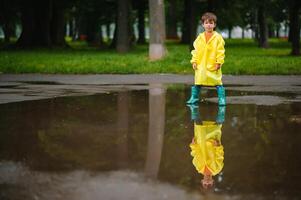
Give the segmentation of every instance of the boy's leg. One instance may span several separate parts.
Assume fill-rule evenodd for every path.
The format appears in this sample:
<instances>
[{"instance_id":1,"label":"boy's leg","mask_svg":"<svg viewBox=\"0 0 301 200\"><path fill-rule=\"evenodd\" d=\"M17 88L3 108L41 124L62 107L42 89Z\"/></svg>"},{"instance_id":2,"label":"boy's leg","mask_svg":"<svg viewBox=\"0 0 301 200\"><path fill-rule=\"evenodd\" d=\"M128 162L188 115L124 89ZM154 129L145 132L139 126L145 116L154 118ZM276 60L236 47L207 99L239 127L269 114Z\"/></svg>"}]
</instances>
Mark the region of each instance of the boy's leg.
<instances>
[{"instance_id":1,"label":"boy's leg","mask_svg":"<svg viewBox=\"0 0 301 200\"><path fill-rule=\"evenodd\" d=\"M224 122L225 118L225 113L226 107L224 106L218 106L218 111L216 119L216 123L218 124L222 124Z\"/></svg>"},{"instance_id":2,"label":"boy's leg","mask_svg":"<svg viewBox=\"0 0 301 200\"><path fill-rule=\"evenodd\" d=\"M190 109L191 113L191 120L196 122L200 121L200 117L199 108L198 104L189 104L187 105Z\"/></svg>"},{"instance_id":3,"label":"boy's leg","mask_svg":"<svg viewBox=\"0 0 301 200\"><path fill-rule=\"evenodd\" d=\"M224 106L226 105L226 101L225 90L223 86L224 85L219 85L217 86L216 86L218 98L218 105L220 106Z\"/></svg>"},{"instance_id":4,"label":"boy's leg","mask_svg":"<svg viewBox=\"0 0 301 200\"><path fill-rule=\"evenodd\" d=\"M199 102L199 97L200 89L201 89L200 85L193 85L191 88L191 95L190 99L185 103L190 104L194 104Z\"/></svg>"}]
</instances>

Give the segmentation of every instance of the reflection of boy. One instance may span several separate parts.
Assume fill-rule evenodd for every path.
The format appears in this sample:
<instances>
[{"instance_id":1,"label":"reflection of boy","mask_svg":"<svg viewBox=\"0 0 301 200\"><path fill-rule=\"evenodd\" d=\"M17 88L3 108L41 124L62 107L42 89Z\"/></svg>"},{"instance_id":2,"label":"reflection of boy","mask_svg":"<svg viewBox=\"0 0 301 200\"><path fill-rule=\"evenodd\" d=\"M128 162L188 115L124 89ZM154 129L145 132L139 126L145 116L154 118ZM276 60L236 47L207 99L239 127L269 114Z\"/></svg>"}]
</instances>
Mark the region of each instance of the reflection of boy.
<instances>
[{"instance_id":1,"label":"reflection of boy","mask_svg":"<svg viewBox=\"0 0 301 200\"><path fill-rule=\"evenodd\" d=\"M199 173L203 174L202 185L205 189L212 187L214 183L213 176L219 173L222 169L224 165L223 161L224 159L224 152L223 147L221 144L221 131L222 125L215 122L209 121L203 121L203 123L201 124L194 123L194 137L190 145L191 150L191 154L193 158L192 162L198 172Z\"/></svg>"}]
</instances>

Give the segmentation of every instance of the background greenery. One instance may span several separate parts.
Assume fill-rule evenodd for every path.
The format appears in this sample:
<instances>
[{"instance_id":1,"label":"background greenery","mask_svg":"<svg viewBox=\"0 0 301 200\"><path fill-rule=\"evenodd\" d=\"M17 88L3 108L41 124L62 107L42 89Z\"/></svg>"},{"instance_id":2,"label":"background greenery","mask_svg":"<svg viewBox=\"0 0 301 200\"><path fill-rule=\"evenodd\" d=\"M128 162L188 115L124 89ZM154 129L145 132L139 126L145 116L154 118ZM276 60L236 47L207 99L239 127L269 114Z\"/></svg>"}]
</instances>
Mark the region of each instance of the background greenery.
<instances>
[{"instance_id":1,"label":"background greenery","mask_svg":"<svg viewBox=\"0 0 301 200\"><path fill-rule=\"evenodd\" d=\"M104 73L119 74L142 73L165 73L192 74L193 71L189 62L191 56L189 52L189 46L172 41L167 42L168 55L165 59L158 61L152 62L148 60L148 45L136 45L133 50L125 54L116 54L114 49L101 49L89 46L84 42L74 41L76 42L69 41L70 48L58 48L48 49L44 48L29 50L6 50L0 51L0 73L42 73L83 74ZM301 74L301 61L300 57L289 56L290 44L281 39L270 39L269 42L271 46L269 49L258 48L257 43L250 39L226 39L226 56L223 68L223 74Z\"/></svg>"}]
</instances>

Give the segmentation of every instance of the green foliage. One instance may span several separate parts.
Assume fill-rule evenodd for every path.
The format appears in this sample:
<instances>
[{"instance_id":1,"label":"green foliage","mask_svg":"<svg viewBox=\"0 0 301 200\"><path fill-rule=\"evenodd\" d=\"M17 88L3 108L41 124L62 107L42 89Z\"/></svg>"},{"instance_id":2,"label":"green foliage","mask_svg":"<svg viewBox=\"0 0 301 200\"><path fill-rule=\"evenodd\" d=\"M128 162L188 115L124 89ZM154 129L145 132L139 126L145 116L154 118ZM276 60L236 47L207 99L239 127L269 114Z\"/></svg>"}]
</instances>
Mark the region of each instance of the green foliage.
<instances>
[{"instance_id":1,"label":"green foliage","mask_svg":"<svg viewBox=\"0 0 301 200\"><path fill-rule=\"evenodd\" d=\"M160 61L152 62L148 61L148 46L144 45L136 46L129 54L118 54L113 50L100 50L96 48L87 47L86 43L77 42L71 43L72 49L56 49L50 50L46 49L32 50L4 51L0 51L0 72L5 73L48 73L75 74L108 73L108 74L155 73L194 74L189 61L191 56L188 50L188 46L170 42L167 43L168 54L166 58ZM271 49L260 49L253 40L249 39L242 40L240 39L233 39L231 40L226 40L226 58L223 67L223 74L301 74L301 61L300 57L294 57L289 55L290 51L290 44L285 41L276 39L270 40Z\"/></svg>"}]
</instances>

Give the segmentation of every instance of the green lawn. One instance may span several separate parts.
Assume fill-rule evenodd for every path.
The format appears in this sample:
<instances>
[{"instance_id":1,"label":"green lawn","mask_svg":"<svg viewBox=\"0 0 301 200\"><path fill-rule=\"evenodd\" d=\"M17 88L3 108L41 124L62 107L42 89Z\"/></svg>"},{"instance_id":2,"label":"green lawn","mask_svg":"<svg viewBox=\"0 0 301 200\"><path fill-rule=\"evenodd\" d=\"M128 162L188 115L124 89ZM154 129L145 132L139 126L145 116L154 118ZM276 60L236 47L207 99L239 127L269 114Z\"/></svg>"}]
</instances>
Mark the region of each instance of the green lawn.
<instances>
[{"instance_id":1,"label":"green lawn","mask_svg":"<svg viewBox=\"0 0 301 200\"><path fill-rule=\"evenodd\" d=\"M193 71L189 62L191 56L186 45L182 45L172 42L167 43L168 54L166 58L160 61L152 62L148 61L148 45L139 46L135 46L130 53L124 54L118 54L113 50L101 50L94 48L88 48L84 43L75 42L69 44L74 48L66 49L57 49L49 50L45 49L25 50L4 50L0 51L0 73L54 73L87 74L104 73L113 74L148 73L165 73L192 74ZM290 45L288 42L275 39L270 40L271 49L259 49L253 40L247 39L243 40L239 39L233 39L231 40L226 40L226 57L223 69L223 74L301 74L301 57L294 57L289 55L290 51Z\"/></svg>"}]
</instances>

